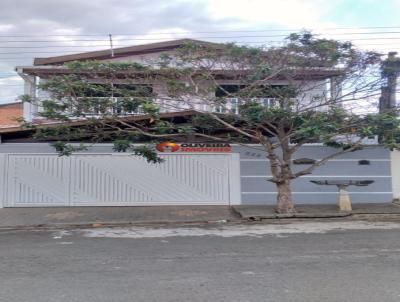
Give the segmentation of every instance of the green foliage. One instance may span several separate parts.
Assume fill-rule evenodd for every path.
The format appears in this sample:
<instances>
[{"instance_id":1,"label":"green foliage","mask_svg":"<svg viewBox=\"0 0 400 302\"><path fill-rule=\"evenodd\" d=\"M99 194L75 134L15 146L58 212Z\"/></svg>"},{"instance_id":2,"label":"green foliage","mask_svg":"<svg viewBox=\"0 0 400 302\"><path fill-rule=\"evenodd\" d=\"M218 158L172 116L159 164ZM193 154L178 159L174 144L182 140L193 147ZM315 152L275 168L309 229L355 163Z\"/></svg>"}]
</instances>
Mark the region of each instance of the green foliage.
<instances>
[{"instance_id":1,"label":"green foliage","mask_svg":"<svg viewBox=\"0 0 400 302\"><path fill-rule=\"evenodd\" d=\"M195 126L195 130L199 131L204 132L204 131L209 133L221 127L221 126L216 120L209 116L205 115L196 115L192 117L191 118L191 123L194 128Z\"/></svg>"},{"instance_id":2,"label":"green foliage","mask_svg":"<svg viewBox=\"0 0 400 302\"><path fill-rule=\"evenodd\" d=\"M293 65L303 66L306 62L312 66L333 67L345 59L350 59L355 54L350 42L342 42L335 40L321 39L317 39L309 32L298 33L290 34L287 38L289 42L287 47L295 54L292 59Z\"/></svg>"},{"instance_id":3,"label":"green foliage","mask_svg":"<svg viewBox=\"0 0 400 302\"><path fill-rule=\"evenodd\" d=\"M160 111L160 106L152 102L147 101L149 102L144 102L141 107L144 112L154 118L158 118Z\"/></svg>"},{"instance_id":4,"label":"green foliage","mask_svg":"<svg viewBox=\"0 0 400 302\"><path fill-rule=\"evenodd\" d=\"M161 68L166 68L172 64L173 60L172 56L166 53L162 53L159 58L159 60L158 64L160 67Z\"/></svg>"},{"instance_id":5,"label":"green foliage","mask_svg":"<svg viewBox=\"0 0 400 302\"><path fill-rule=\"evenodd\" d=\"M251 125L255 126L258 124L264 124L267 122L271 124L276 125L280 124L284 126L287 126L295 121L297 115L290 107L290 100L286 99L281 101L281 103L276 106L267 107L255 101L250 101L240 106L240 118L246 121Z\"/></svg>"},{"instance_id":6,"label":"green foliage","mask_svg":"<svg viewBox=\"0 0 400 302\"><path fill-rule=\"evenodd\" d=\"M183 126L181 126L177 127L177 129L178 133L186 135L194 134L196 133L196 129L193 126L187 125Z\"/></svg>"},{"instance_id":7,"label":"green foliage","mask_svg":"<svg viewBox=\"0 0 400 302\"><path fill-rule=\"evenodd\" d=\"M55 149L59 156L69 156L74 152L87 150L87 147L82 144L78 145L80 146L75 146L71 144L69 144L63 141L57 141L51 144Z\"/></svg>"},{"instance_id":8,"label":"green foliage","mask_svg":"<svg viewBox=\"0 0 400 302\"><path fill-rule=\"evenodd\" d=\"M290 34L287 39L289 43L286 47L287 51L291 53L291 62L293 66L336 67L340 66L346 68L354 67L364 69L370 65L380 63L380 54L375 52L362 52L355 49L351 42L346 42L330 39L321 39L317 38L311 33L307 31Z\"/></svg>"},{"instance_id":9,"label":"green foliage","mask_svg":"<svg viewBox=\"0 0 400 302\"><path fill-rule=\"evenodd\" d=\"M19 123L21 128L26 129L35 129L36 127L33 123L29 122L27 122L23 117L19 117L14 119Z\"/></svg>"},{"instance_id":10,"label":"green foliage","mask_svg":"<svg viewBox=\"0 0 400 302\"><path fill-rule=\"evenodd\" d=\"M40 140L62 140L64 141L79 140L86 137L87 133L84 128L78 127L70 127L69 125L62 124L58 125L53 125L49 127L36 127L36 131L33 138Z\"/></svg>"},{"instance_id":11,"label":"green foliage","mask_svg":"<svg viewBox=\"0 0 400 302\"><path fill-rule=\"evenodd\" d=\"M140 156L144 157L147 161L149 163L153 163L155 164L164 162L164 159L160 158L157 153L152 146L143 146L145 145L141 146L133 147L133 151L136 156Z\"/></svg>"},{"instance_id":12,"label":"green foliage","mask_svg":"<svg viewBox=\"0 0 400 302\"><path fill-rule=\"evenodd\" d=\"M265 107L258 103L254 102L247 102L247 103L240 106L240 110L242 118L248 121L252 124L257 123L262 123L262 121L266 119L267 110Z\"/></svg>"},{"instance_id":13,"label":"green foliage","mask_svg":"<svg viewBox=\"0 0 400 302\"><path fill-rule=\"evenodd\" d=\"M382 68L381 66L383 76L386 77L394 75L399 75L400 73L400 58L398 57L388 57L387 59L382 62Z\"/></svg>"},{"instance_id":14,"label":"green foliage","mask_svg":"<svg viewBox=\"0 0 400 302\"><path fill-rule=\"evenodd\" d=\"M192 87L191 87L184 82L185 81L174 79L166 79L166 81L165 81L168 93L169 96L173 97L179 95L186 94L192 92Z\"/></svg>"},{"instance_id":15,"label":"green foliage","mask_svg":"<svg viewBox=\"0 0 400 302\"><path fill-rule=\"evenodd\" d=\"M24 94L26 95L22 95L18 98L24 103L30 103L34 100L33 99L30 95Z\"/></svg>"},{"instance_id":16,"label":"green foliage","mask_svg":"<svg viewBox=\"0 0 400 302\"><path fill-rule=\"evenodd\" d=\"M329 146L339 148L344 148L359 144L362 139L376 136L380 138L382 144L392 149L398 149L400 140L400 121L394 114L370 114L363 116L352 114L347 112L341 108L333 108L327 112L307 113L302 116L298 116L294 136L295 140L312 141L320 141ZM345 135L349 139L343 139Z\"/></svg>"},{"instance_id":17,"label":"green foliage","mask_svg":"<svg viewBox=\"0 0 400 302\"><path fill-rule=\"evenodd\" d=\"M161 120L157 119L152 125L152 128L156 130L158 134L166 134L173 133L176 128L175 127L172 123L165 120Z\"/></svg>"},{"instance_id":18,"label":"green foliage","mask_svg":"<svg viewBox=\"0 0 400 302\"><path fill-rule=\"evenodd\" d=\"M114 145L112 149L116 152L133 152L134 155L144 157L148 163L154 163L152 164L162 163L164 160L158 156L158 154L155 150L153 146L145 146L147 145L135 146L131 141L124 139L118 139L113 142Z\"/></svg>"},{"instance_id":19,"label":"green foliage","mask_svg":"<svg viewBox=\"0 0 400 302\"><path fill-rule=\"evenodd\" d=\"M72 61L74 62L69 62L64 65L75 72L90 73L88 72L104 73L106 74L118 72L124 71L122 72L145 71L149 68L145 66L136 62L116 62L94 61Z\"/></svg>"},{"instance_id":20,"label":"green foliage","mask_svg":"<svg viewBox=\"0 0 400 302\"><path fill-rule=\"evenodd\" d=\"M39 114L43 117L52 120L50 119L66 121L68 120L68 116L67 105L58 103L57 101L49 100L43 100L41 106L42 104L43 111Z\"/></svg>"},{"instance_id":21,"label":"green foliage","mask_svg":"<svg viewBox=\"0 0 400 302\"><path fill-rule=\"evenodd\" d=\"M114 140L113 145L113 151L118 152L127 152L130 148L131 150L132 144L129 140L117 139L118 140Z\"/></svg>"}]
</instances>

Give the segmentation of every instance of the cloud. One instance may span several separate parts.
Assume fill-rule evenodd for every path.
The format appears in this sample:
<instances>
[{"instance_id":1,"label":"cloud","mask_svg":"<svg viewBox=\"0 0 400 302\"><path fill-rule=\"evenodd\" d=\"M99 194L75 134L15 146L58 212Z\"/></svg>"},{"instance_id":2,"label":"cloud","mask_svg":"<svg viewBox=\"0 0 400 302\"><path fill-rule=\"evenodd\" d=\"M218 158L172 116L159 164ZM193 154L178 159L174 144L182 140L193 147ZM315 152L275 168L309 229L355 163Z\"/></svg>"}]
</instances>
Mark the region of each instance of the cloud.
<instances>
[{"instance_id":1,"label":"cloud","mask_svg":"<svg viewBox=\"0 0 400 302\"><path fill-rule=\"evenodd\" d=\"M271 0L248 0L245 5L243 1L227 0L221 0L215 1L209 0L209 9L212 16L217 19L229 16L237 18L241 20L240 25L244 23L256 25L271 25L296 29L308 27L311 28L317 28L321 26L334 25L330 22L324 21L324 16L329 13L333 6L340 1L336 1L313 0L283 0L279 1Z\"/></svg>"},{"instance_id":2,"label":"cloud","mask_svg":"<svg viewBox=\"0 0 400 302\"><path fill-rule=\"evenodd\" d=\"M149 31L169 27L179 27L193 29L200 25L204 28L214 28L219 26L223 20L218 25L206 21L210 19L203 1L189 1L177 0L173 1L155 0L150 1L144 0L99 0L95 1L61 0L43 0L39 1L23 0L18 0L19 8L15 9L15 0L2 0L2 9L0 13L0 21L5 24L15 24L17 20L19 24L14 30L10 30L10 33L23 31L27 33L48 33L63 30L69 30L74 33L97 33L101 34L110 33L145 33ZM40 27L41 31L37 32Z\"/></svg>"},{"instance_id":3,"label":"cloud","mask_svg":"<svg viewBox=\"0 0 400 302\"><path fill-rule=\"evenodd\" d=\"M66 53L95 50L108 47L108 33L121 34L137 34L137 36L121 37L127 40L122 42L115 41L116 46L139 44L154 41L134 40L149 37L156 39L171 39L185 36L177 34L173 35L165 33L174 32L188 33L200 29L204 31L213 31L228 28L235 20L222 18L212 23L204 1L189 1L177 0L173 1L157 0L102 0L92 1L70 0L43 0L39 1L25 0L1 0L0 16L0 39L0 70L1 74L0 89L0 103L8 102L14 100L17 95L23 93L22 87L9 84L15 80L9 75L16 65L28 65L32 64L33 57L43 57L59 55ZM51 42L22 42L30 40L53 41ZM97 35L103 36L90 36L72 37L69 35ZM5 42L10 40L19 42ZM60 35L51 37L47 35ZM156 35L153 33L164 33Z\"/></svg>"},{"instance_id":4,"label":"cloud","mask_svg":"<svg viewBox=\"0 0 400 302\"><path fill-rule=\"evenodd\" d=\"M31 65L33 57L46 57L68 53L94 50L108 47L108 33L114 34L114 45L122 46L147 43L159 40L172 39L191 36L210 41L263 42L271 40L281 40L283 36L275 38L262 37L270 35L287 35L288 31L275 32L270 30L287 29L339 27L341 23L341 16L345 10L350 20L353 15L361 16L360 10L351 11L352 3L365 4L366 0L336 0L332 1L320 0L203 0L99 0L93 1L71 0L1 0L0 21L0 75L2 86L0 84L0 103L15 99L3 97L9 94L16 95L23 93L21 86L5 86L4 81L13 81L10 74L16 65ZM373 10L373 6L380 7L380 1L368 0L369 6L362 6L366 10ZM228 32L235 31L267 31L252 34ZM23 42L23 41L42 40L51 42ZM72 35L98 35L96 36L70 36ZM8 40L21 41L21 42L4 42ZM400 0L389 0L394 2L400 4ZM26 37L4 37L13 35ZM342 14L337 10L341 8Z\"/></svg>"},{"instance_id":5,"label":"cloud","mask_svg":"<svg viewBox=\"0 0 400 302\"><path fill-rule=\"evenodd\" d=\"M16 100L18 95L23 93L23 82L21 78L17 75L15 75L9 74L11 75L4 77L0 72L0 103L3 103L12 102Z\"/></svg>"}]
</instances>

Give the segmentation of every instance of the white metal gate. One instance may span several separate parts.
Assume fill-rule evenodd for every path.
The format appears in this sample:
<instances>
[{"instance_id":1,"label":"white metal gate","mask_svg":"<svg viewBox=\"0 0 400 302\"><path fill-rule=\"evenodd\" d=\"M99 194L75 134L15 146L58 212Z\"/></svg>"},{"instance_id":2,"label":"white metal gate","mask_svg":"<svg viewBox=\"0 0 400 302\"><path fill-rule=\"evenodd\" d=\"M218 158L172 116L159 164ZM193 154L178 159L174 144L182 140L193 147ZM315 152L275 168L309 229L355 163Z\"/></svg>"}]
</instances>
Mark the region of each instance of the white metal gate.
<instances>
[{"instance_id":1,"label":"white metal gate","mask_svg":"<svg viewBox=\"0 0 400 302\"><path fill-rule=\"evenodd\" d=\"M160 164L150 164L140 157L124 154L81 154L68 157L46 154L9 154L3 155L3 173L1 181L3 187L2 196L4 207L34 207L57 206L128 206L151 205L200 205L215 204L222 205L240 203L240 183L238 154L179 154L171 153L160 155L166 160Z\"/></svg>"}]
</instances>

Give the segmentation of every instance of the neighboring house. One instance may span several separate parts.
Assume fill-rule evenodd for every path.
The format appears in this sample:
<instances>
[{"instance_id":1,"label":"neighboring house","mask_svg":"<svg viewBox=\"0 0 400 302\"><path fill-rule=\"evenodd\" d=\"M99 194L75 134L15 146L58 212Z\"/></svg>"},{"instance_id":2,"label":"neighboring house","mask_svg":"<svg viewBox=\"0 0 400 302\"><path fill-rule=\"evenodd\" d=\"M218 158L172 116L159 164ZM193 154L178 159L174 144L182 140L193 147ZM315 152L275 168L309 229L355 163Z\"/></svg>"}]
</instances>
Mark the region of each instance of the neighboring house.
<instances>
[{"instance_id":1,"label":"neighboring house","mask_svg":"<svg viewBox=\"0 0 400 302\"><path fill-rule=\"evenodd\" d=\"M173 56L174 51L189 41L196 43L210 44L208 42L185 39L155 43L114 49L112 53L108 50L97 51L46 58L36 58L34 61L34 66L20 66L15 69L25 81L25 93L34 98L37 102L27 103L24 104L24 117L27 122L39 122L38 112L40 111L40 101L49 96L46 93L37 89L37 85L46 81L46 79L56 74L65 74L69 71L63 66L66 62L91 60L114 61L123 61L136 62L146 64L152 64L159 58L161 54L167 54ZM310 103L314 98L328 95L328 87L330 87L330 93L337 93L339 90L337 78L340 74L340 70L328 68L312 68L297 81L306 82L308 88L302 98L305 102ZM153 95L157 95L153 101L163 103L162 111L167 112L191 109L215 111L228 110L235 112L238 110L238 99L234 98L227 98L227 103L224 109L210 106L203 103L181 104L175 104L173 100L167 104L161 100L166 94L166 83L154 82L145 84L150 88ZM228 75L224 74L218 81L225 91L230 91L239 85ZM287 81L278 78L274 79L269 80L271 85L288 85ZM261 104L268 106L273 103L273 99L266 97L258 99ZM140 110L136 112L124 112L124 114L140 114ZM221 91L214 91L218 97ZM123 85L123 83L116 83L116 85Z\"/></svg>"},{"instance_id":2,"label":"neighboring house","mask_svg":"<svg viewBox=\"0 0 400 302\"><path fill-rule=\"evenodd\" d=\"M0 104L0 128L5 128L18 126L21 123L17 120L23 117L23 106L22 102L16 102L18 103L14 103Z\"/></svg>"}]
</instances>

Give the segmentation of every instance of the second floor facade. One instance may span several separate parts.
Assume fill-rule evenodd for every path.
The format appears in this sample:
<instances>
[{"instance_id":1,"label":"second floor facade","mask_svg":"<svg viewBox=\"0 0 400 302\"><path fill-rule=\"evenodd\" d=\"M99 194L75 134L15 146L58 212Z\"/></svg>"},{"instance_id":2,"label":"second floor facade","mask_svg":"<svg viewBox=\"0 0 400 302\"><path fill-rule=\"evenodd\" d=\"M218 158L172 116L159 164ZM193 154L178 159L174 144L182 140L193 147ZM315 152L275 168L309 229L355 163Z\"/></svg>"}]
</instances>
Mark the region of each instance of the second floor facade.
<instances>
[{"instance_id":1,"label":"second floor facade","mask_svg":"<svg viewBox=\"0 0 400 302\"><path fill-rule=\"evenodd\" d=\"M101 111L105 110L111 114L120 115L139 115L144 113L140 106L132 106L127 99L119 94L117 90L143 91L143 96L160 106L161 112L174 112L184 110L191 110L238 113L242 104L248 101L256 102L264 106L276 106L275 96L267 92L253 98L247 99L235 96L235 92L243 88L240 81L227 77L219 77L218 82L218 88L208 90L209 99L216 98L221 99L220 103L209 103L206 98L193 97L184 102L169 97L166 82L158 80L143 82L135 82L118 79L110 83L104 83L98 79L93 79L93 83L103 88L100 93L84 92L79 96L82 100L82 109L87 116L101 116ZM33 101L29 103L24 103L23 110L23 118L29 122L46 122L40 115L43 100L51 98L49 93L38 88L39 84L46 83L51 76L65 73L64 63L75 61L97 60L111 62L132 62L150 64L163 54L173 54L174 50L182 46L188 40L176 40L174 41L155 43L115 49L112 53L108 50L40 59L35 59L33 66L23 66L15 68L25 82L25 89L24 94L29 95ZM340 75L337 70L312 70L305 80L301 78L292 80L291 84L299 82L305 87L304 91L300 96L301 102L308 103L327 98L334 94L340 94L341 88L338 79ZM268 87L284 87L290 84L288 80L276 78L269 80ZM107 108L102 107L102 102L106 98L108 102ZM92 99L90 105L84 102L86 97ZM194 41L200 43L208 43L201 41ZM112 99L112 104L108 103Z\"/></svg>"}]
</instances>

